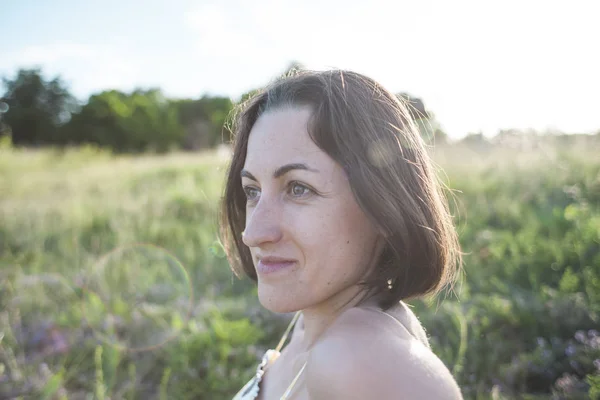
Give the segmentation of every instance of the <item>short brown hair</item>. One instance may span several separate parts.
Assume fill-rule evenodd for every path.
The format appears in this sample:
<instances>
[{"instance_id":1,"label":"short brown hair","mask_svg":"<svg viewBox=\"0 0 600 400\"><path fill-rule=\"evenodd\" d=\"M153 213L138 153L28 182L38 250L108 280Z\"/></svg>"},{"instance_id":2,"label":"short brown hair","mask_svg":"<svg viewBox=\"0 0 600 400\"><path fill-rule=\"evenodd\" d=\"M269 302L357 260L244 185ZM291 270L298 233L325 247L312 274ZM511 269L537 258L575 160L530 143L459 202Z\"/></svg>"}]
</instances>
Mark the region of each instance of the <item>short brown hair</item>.
<instances>
[{"instance_id":1,"label":"short brown hair","mask_svg":"<svg viewBox=\"0 0 600 400\"><path fill-rule=\"evenodd\" d=\"M433 166L406 102L385 89L372 79L355 72L340 70L323 71L300 71L274 82L240 105L232 127L233 158L229 167L220 212L220 230L222 243L233 271L239 277L244 273L256 282L257 277L250 251L243 243L241 234L245 228L246 210L246 198L242 187L240 173L245 162L250 131L259 117L267 111L290 106L308 106L313 110L307 130L315 144L343 167L356 200L363 211L386 238L386 244L376 268L361 284L382 295L379 305L385 310L401 300L438 292L441 288L454 281L460 267L461 257L457 234L440 184L433 170Z\"/></svg>"}]
</instances>

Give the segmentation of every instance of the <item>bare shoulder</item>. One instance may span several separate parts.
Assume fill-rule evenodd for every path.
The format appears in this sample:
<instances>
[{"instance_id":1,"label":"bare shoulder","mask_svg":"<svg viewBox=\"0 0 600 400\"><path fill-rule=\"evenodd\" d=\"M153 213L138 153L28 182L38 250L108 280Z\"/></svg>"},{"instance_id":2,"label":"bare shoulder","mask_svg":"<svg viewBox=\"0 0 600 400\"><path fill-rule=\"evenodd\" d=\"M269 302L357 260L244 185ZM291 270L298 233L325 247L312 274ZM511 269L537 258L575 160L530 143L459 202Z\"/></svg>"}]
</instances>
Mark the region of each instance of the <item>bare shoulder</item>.
<instances>
[{"instance_id":1,"label":"bare shoulder","mask_svg":"<svg viewBox=\"0 0 600 400\"><path fill-rule=\"evenodd\" d=\"M312 400L339 398L355 400L372 399L430 399L453 400L462 399L460 390L448 369L432 351L416 339L399 335L391 330L371 311L354 308L345 312L338 318L315 347L310 352L306 368L306 386Z\"/></svg>"}]
</instances>

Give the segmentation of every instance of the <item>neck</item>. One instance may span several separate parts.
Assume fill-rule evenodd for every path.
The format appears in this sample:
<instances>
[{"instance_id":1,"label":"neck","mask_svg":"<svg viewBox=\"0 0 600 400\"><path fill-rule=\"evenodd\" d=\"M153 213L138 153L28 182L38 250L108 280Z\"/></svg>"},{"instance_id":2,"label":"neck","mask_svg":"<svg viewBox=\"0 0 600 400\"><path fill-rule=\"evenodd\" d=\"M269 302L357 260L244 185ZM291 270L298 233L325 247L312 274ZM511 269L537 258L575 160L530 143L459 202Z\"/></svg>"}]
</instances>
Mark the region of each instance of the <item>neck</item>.
<instances>
[{"instance_id":1,"label":"neck","mask_svg":"<svg viewBox=\"0 0 600 400\"><path fill-rule=\"evenodd\" d=\"M298 349L302 352L308 352L338 316L348 309L359 306L364 307L370 307L377 306L377 302L380 297L366 294L362 288L354 287L350 287L344 291L340 292L335 296L322 303L313 307L307 308L302 310L302 318L301 322L303 326L300 330Z\"/></svg>"}]
</instances>

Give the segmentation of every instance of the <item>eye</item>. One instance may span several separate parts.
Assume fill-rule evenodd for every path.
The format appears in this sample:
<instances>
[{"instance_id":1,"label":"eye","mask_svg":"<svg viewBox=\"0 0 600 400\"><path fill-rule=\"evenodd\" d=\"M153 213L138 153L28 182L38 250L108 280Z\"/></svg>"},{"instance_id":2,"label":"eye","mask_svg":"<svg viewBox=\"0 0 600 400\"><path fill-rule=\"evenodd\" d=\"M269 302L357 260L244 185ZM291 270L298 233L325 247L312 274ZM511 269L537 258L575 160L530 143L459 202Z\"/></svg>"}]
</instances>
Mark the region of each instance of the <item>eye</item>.
<instances>
[{"instance_id":1,"label":"eye","mask_svg":"<svg viewBox=\"0 0 600 400\"><path fill-rule=\"evenodd\" d=\"M255 201L257 196L258 196L259 190L252 186L243 186L243 189L246 195L246 198L248 202L250 202Z\"/></svg>"},{"instance_id":2,"label":"eye","mask_svg":"<svg viewBox=\"0 0 600 400\"><path fill-rule=\"evenodd\" d=\"M295 197L304 197L313 193L314 193L314 191L306 186L296 181L293 181L289 183L288 188L290 193Z\"/></svg>"},{"instance_id":3,"label":"eye","mask_svg":"<svg viewBox=\"0 0 600 400\"><path fill-rule=\"evenodd\" d=\"M292 181L287 185L287 190L290 195L295 198L305 198L315 193L316 192L307 186L296 181ZM249 204L256 203L260 195L260 190L253 186L243 186L243 190L246 196L247 203Z\"/></svg>"}]
</instances>

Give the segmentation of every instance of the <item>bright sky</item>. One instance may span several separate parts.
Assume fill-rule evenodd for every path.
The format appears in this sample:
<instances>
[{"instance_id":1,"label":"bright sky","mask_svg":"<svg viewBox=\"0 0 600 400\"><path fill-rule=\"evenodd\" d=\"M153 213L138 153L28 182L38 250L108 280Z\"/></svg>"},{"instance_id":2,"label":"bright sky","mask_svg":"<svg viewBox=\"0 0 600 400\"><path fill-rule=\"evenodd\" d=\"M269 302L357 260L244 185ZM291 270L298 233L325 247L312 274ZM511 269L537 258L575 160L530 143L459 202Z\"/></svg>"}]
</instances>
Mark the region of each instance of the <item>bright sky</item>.
<instances>
[{"instance_id":1,"label":"bright sky","mask_svg":"<svg viewBox=\"0 0 600 400\"><path fill-rule=\"evenodd\" d=\"M600 0L504 0L500 1L468 0L305 0L299 1L243 0L142 0L136 1L106 0L93 2L69 0L0 0L1 37L0 42L0 76L13 77L19 67L40 66L48 79L59 74L78 98L85 101L92 92L115 88L128 91L136 87L160 87L170 97L198 97L203 94L226 95L236 99L245 91L259 87L283 71L294 60L312 69L337 68L351 69L371 76L395 92L405 91L423 99L427 108L435 113L444 130L456 138L479 131L492 136L501 128L548 129L587 133L600 131Z\"/></svg>"}]
</instances>

